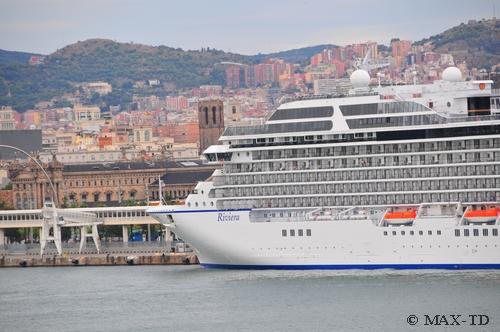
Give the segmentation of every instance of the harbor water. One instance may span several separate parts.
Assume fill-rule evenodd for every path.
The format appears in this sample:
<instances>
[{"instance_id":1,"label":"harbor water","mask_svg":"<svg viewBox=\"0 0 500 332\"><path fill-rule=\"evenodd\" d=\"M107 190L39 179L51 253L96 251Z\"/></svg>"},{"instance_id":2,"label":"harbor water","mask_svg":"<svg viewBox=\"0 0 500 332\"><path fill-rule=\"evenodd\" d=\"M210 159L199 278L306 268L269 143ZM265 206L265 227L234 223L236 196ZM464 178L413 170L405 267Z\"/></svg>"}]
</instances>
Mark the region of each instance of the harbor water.
<instances>
[{"instance_id":1,"label":"harbor water","mask_svg":"<svg viewBox=\"0 0 500 332\"><path fill-rule=\"evenodd\" d=\"M0 331L281 331L404 331L409 330L500 331L500 271L394 271L390 270L368 271L240 271L204 269L198 266L159 266L60 267L46 268L6 268L0 270ZM455 319L459 324L453 324L452 314ZM481 326L477 315L482 315ZM408 320L412 314L416 319Z\"/></svg>"}]
</instances>

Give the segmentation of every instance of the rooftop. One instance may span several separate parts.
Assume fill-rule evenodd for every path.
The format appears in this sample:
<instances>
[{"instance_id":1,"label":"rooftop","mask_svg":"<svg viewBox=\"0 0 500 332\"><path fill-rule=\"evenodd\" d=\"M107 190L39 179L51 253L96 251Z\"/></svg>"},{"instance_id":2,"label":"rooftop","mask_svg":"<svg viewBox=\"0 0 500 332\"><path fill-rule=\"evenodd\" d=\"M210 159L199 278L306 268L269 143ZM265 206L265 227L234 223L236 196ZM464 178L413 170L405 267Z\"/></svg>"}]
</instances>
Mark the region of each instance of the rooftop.
<instances>
[{"instance_id":1,"label":"rooftop","mask_svg":"<svg viewBox=\"0 0 500 332\"><path fill-rule=\"evenodd\" d=\"M88 164L84 164L64 165L64 172L81 172L104 171L131 170L154 169L179 168L194 168L199 167L204 165L201 160L195 160L177 161L165 160L167 161L135 162L100 163Z\"/></svg>"}]
</instances>

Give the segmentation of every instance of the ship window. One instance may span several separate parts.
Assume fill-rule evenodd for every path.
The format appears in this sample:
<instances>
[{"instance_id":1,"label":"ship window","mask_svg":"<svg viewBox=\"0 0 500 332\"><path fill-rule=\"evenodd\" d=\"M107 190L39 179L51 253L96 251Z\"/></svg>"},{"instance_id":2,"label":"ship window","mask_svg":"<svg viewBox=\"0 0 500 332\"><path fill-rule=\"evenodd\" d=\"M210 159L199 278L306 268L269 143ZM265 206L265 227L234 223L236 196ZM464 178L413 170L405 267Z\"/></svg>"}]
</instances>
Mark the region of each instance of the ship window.
<instances>
[{"instance_id":1,"label":"ship window","mask_svg":"<svg viewBox=\"0 0 500 332\"><path fill-rule=\"evenodd\" d=\"M492 235L494 236L498 236L498 229L492 229Z\"/></svg>"},{"instance_id":2,"label":"ship window","mask_svg":"<svg viewBox=\"0 0 500 332\"><path fill-rule=\"evenodd\" d=\"M306 229L306 236L311 236L311 229Z\"/></svg>"},{"instance_id":3,"label":"ship window","mask_svg":"<svg viewBox=\"0 0 500 332\"><path fill-rule=\"evenodd\" d=\"M469 229L464 229L464 236L469 236L470 234L469 233Z\"/></svg>"},{"instance_id":4,"label":"ship window","mask_svg":"<svg viewBox=\"0 0 500 332\"><path fill-rule=\"evenodd\" d=\"M191 205L191 203L188 203L188 207L192 206Z\"/></svg>"},{"instance_id":5,"label":"ship window","mask_svg":"<svg viewBox=\"0 0 500 332\"><path fill-rule=\"evenodd\" d=\"M300 229L298 231L298 236L303 236L303 231L304 230Z\"/></svg>"},{"instance_id":6,"label":"ship window","mask_svg":"<svg viewBox=\"0 0 500 332\"><path fill-rule=\"evenodd\" d=\"M473 235L475 236L479 236L479 230L477 229L473 229Z\"/></svg>"},{"instance_id":7,"label":"ship window","mask_svg":"<svg viewBox=\"0 0 500 332\"><path fill-rule=\"evenodd\" d=\"M437 233L437 235L441 235L441 230L438 230Z\"/></svg>"},{"instance_id":8,"label":"ship window","mask_svg":"<svg viewBox=\"0 0 500 332\"><path fill-rule=\"evenodd\" d=\"M287 231L288 230L284 229L282 231L282 236L285 237L287 236Z\"/></svg>"},{"instance_id":9,"label":"ship window","mask_svg":"<svg viewBox=\"0 0 500 332\"><path fill-rule=\"evenodd\" d=\"M410 232L410 235L414 236L412 235L414 235L414 231L412 229Z\"/></svg>"},{"instance_id":10,"label":"ship window","mask_svg":"<svg viewBox=\"0 0 500 332\"><path fill-rule=\"evenodd\" d=\"M423 235L423 231L419 231L419 235Z\"/></svg>"},{"instance_id":11,"label":"ship window","mask_svg":"<svg viewBox=\"0 0 500 332\"><path fill-rule=\"evenodd\" d=\"M457 229L455 231L455 236L458 237L460 236L460 231L461 230Z\"/></svg>"},{"instance_id":12,"label":"ship window","mask_svg":"<svg viewBox=\"0 0 500 332\"><path fill-rule=\"evenodd\" d=\"M295 236L295 230L291 229L290 232L290 236Z\"/></svg>"},{"instance_id":13,"label":"ship window","mask_svg":"<svg viewBox=\"0 0 500 332\"><path fill-rule=\"evenodd\" d=\"M210 202L210 205L213 206L215 204L212 202Z\"/></svg>"},{"instance_id":14,"label":"ship window","mask_svg":"<svg viewBox=\"0 0 500 332\"><path fill-rule=\"evenodd\" d=\"M333 115L333 107L313 107L311 108L287 109L276 110L273 114L270 119L271 121L276 120L303 119L307 118L330 117Z\"/></svg>"},{"instance_id":15,"label":"ship window","mask_svg":"<svg viewBox=\"0 0 500 332\"><path fill-rule=\"evenodd\" d=\"M396 235L396 231L392 231L392 235Z\"/></svg>"},{"instance_id":16,"label":"ship window","mask_svg":"<svg viewBox=\"0 0 500 332\"><path fill-rule=\"evenodd\" d=\"M195 206L198 207L198 202L195 202Z\"/></svg>"},{"instance_id":17,"label":"ship window","mask_svg":"<svg viewBox=\"0 0 500 332\"><path fill-rule=\"evenodd\" d=\"M386 236L388 235L386 230L385 232L384 230L383 235Z\"/></svg>"},{"instance_id":18,"label":"ship window","mask_svg":"<svg viewBox=\"0 0 500 332\"><path fill-rule=\"evenodd\" d=\"M405 235L405 231L401 231L401 235Z\"/></svg>"},{"instance_id":19,"label":"ship window","mask_svg":"<svg viewBox=\"0 0 500 332\"><path fill-rule=\"evenodd\" d=\"M432 235L432 231L430 229L428 232L428 235Z\"/></svg>"},{"instance_id":20,"label":"ship window","mask_svg":"<svg viewBox=\"0 0 500 332\"><path fill-rule=\"evenodd\" d=\"M483 235L484 236L488 236L488 229L483 229L483 233L482 231Z\"/></svg>"}]
</instances>

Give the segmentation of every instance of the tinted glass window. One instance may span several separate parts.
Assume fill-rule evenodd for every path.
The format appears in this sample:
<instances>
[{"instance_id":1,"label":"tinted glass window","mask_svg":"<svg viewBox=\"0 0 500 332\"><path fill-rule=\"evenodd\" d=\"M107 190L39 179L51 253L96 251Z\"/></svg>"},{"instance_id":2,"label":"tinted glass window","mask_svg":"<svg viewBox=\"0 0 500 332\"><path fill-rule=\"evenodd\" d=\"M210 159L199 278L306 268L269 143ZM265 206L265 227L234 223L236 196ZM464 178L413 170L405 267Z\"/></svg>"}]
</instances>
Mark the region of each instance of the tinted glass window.
<instances>
[{"instance_id":1,"label":"tinted glass window","mask_svg":"<svg viewBox=\"0 0 500 332\"><path fill-rule=\"evenodd\" d=\"M268 134L278 133L295 132L320 131L327 131L332 129L332 121L312 121L310 122L282 123L278 124L272 124L257 126L241 126L229 127L224 131L223 136L249 135Z\"/></svg>"},{"instance_id":2,"label":"tinted glass window","mask_svg":"<svg viewBox=\"0 0 500 332\"><path fill-rule=\"evenodd\" d=\"M312 118L325 117L331 117L333 114L333 107L312 107L310 108L284 109L280 109L276 110L270 118L269 121L276 120L302 119Z\"/></svg>"}]
</instances>

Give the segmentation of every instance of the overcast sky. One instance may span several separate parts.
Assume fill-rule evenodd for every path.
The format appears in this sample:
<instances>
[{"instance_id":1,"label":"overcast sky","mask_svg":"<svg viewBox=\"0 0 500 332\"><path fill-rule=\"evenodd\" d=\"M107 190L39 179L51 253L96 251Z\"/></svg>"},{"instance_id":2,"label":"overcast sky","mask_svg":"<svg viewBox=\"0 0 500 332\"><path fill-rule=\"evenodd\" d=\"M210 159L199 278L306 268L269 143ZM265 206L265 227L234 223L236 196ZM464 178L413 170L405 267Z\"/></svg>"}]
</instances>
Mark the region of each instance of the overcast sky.
<instances>
[{"instance_id":1,"label":"overcast sky","mask_svg":"<svg viewBox=\"0 0 500 332\"><path fill-rule=\"evenodd\" d=\"M154 45L164 45L186 49L198 49L206 46L244 54L264 53L325 43L342 45L370 40L388 44L392 37L416 40L435 34L469 19L489 18L493 16L493 6L500 12L500 0L312 0L114 0L0 0L0 49L35 52L47 54L76 41L91 38L106 38L124 42L133 42Z\"/></svg>"}]
</instances>

